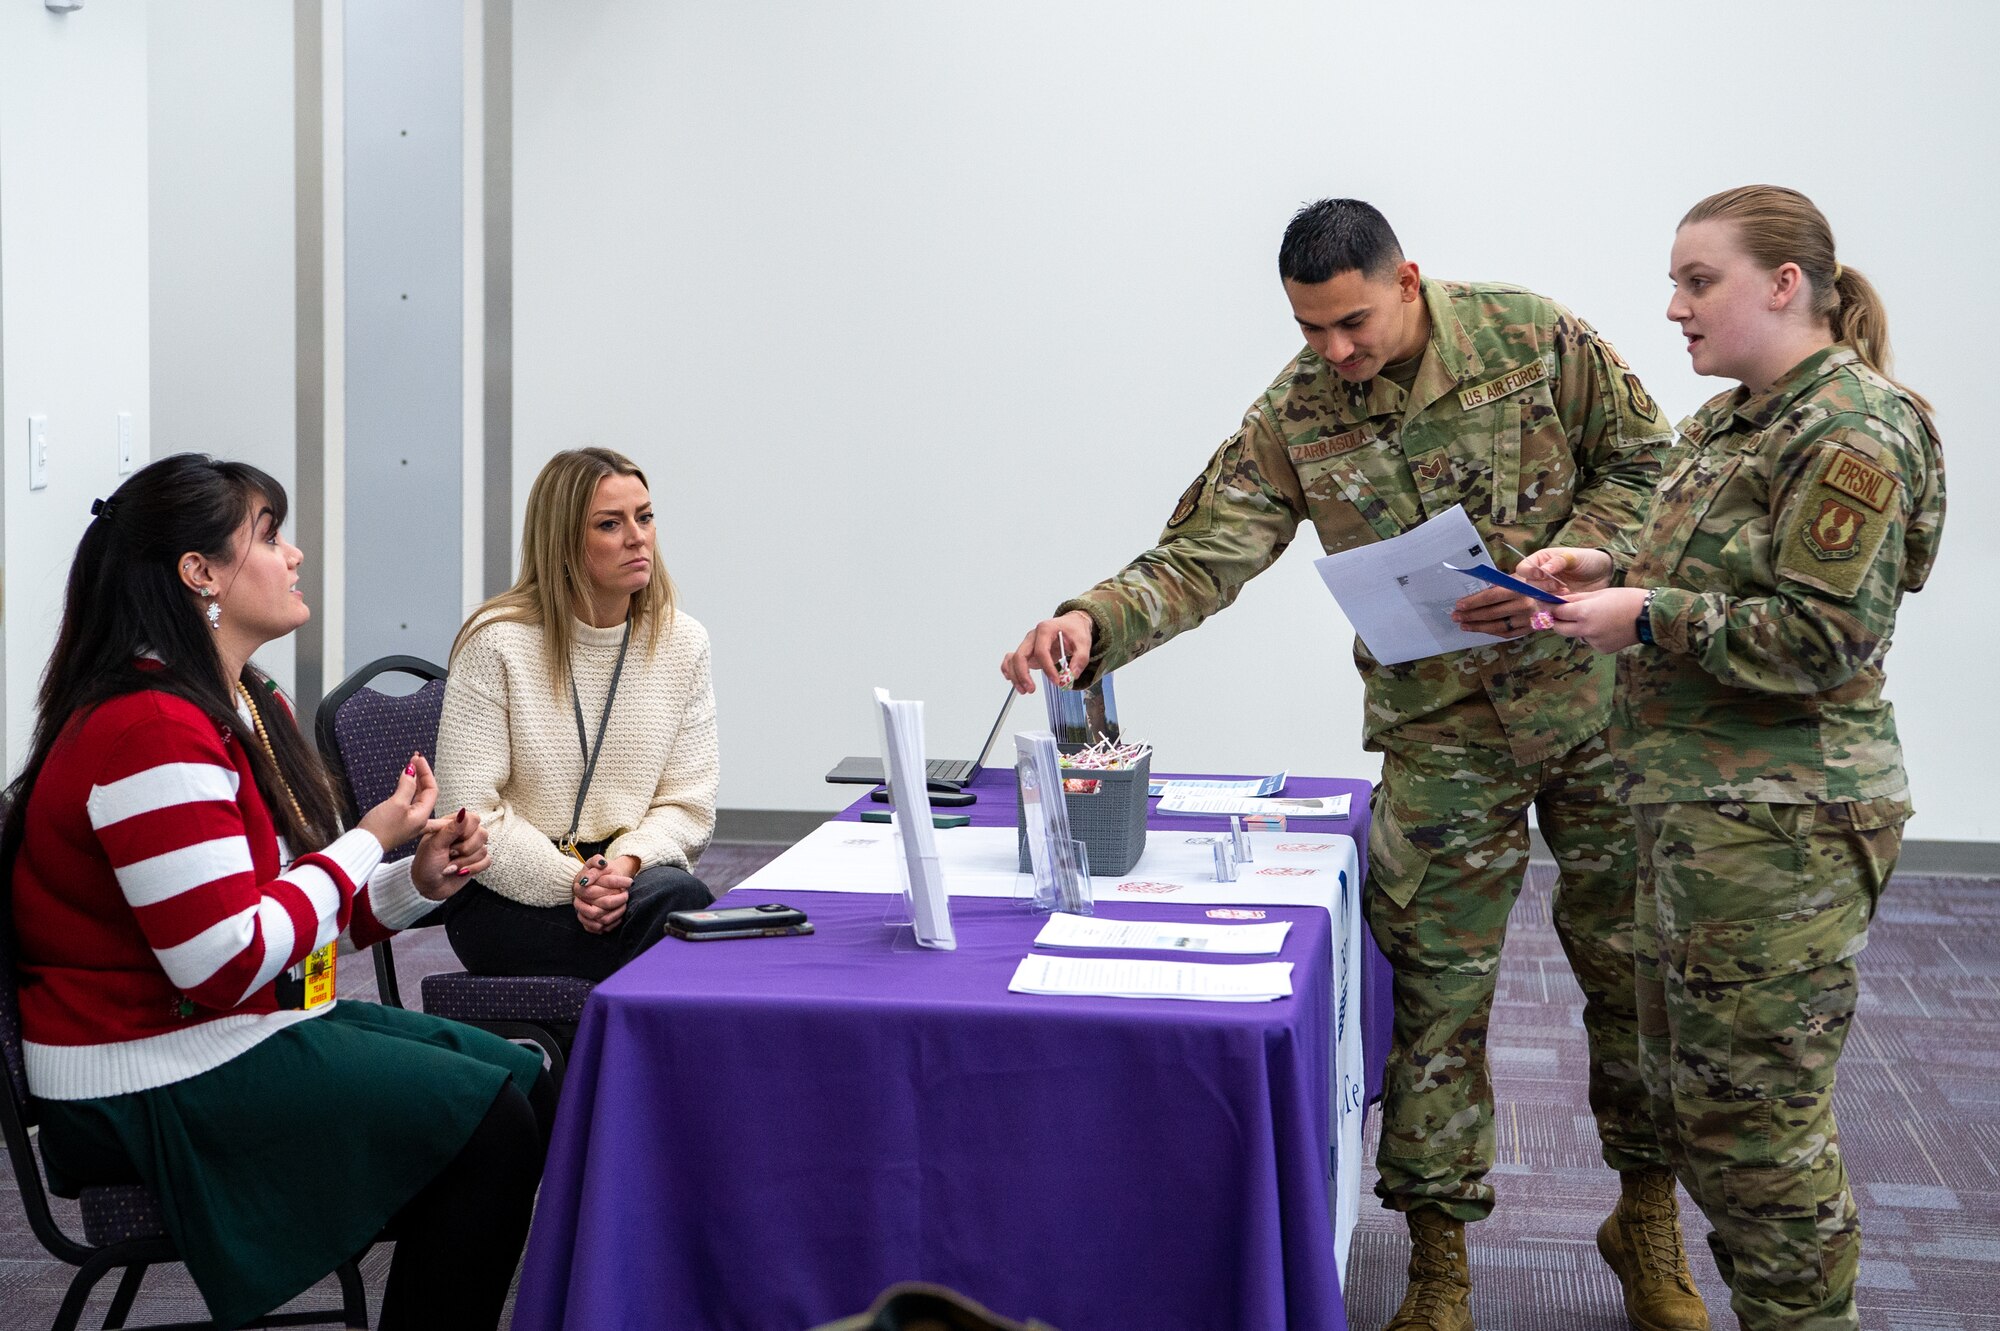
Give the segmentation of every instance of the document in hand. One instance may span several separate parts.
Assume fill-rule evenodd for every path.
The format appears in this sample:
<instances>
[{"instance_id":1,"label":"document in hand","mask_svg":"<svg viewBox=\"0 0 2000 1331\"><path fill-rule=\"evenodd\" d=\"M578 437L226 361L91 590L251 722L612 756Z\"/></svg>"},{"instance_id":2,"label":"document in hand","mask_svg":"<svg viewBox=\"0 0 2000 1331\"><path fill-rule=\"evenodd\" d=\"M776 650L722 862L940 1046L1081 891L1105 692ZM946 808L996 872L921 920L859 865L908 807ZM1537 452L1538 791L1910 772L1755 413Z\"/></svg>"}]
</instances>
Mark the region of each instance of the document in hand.
<instances>
[{"instance_id":1,"label":"document in hand","mask_svg":"<svg viewBox=\"0 0 2000 1331\"><path fill-rule=\"evenodd\" d=\"M1507 639L1460 629L1450 618L1454 602L1486 586L1471 575L1445 568L1445 562L1488 561L1488 551L1462 506L1458 504L1402 535L1317 559L1314 566L1372 656L1381 664L1394 664L1459 650L1494 645Z\"/></svg>"},{"instance_id":2,"label":"document in hand","mask_svg":"<svg viewBox=\"0 0 2000 1331\"><path fill-rule=\"evenodd\" d=\"M925 947L952 951L956 944L936 846L928 796L922 727L922 702L892 700L884 689L876 688L875 695L879 710L884 764L894 809L900 864L905 871L908 905L917 943Z\"/></svg>"},{"instance_id":3,"label":"document in hand","mask_svg":"<svg viewBox=\"0 0 2000 1331\"><path fill-rule=\"evenodd\" d=\"M1052 914L1033 942L1040 947L1211 952L1218 955L1277 955L1292 924L1288 921L1241 925L1112 920L1061 913Z\"/></svg>"},{"instance_id":4,"label":"document in hand","mask_svg":"<svg viewBox=\"0 0 2000 1331\"><path fill-rule=\"evenodd\" d=\"M1269 962L1237 965L1030 955L1022 960L1009 986L1010 991L1035 994L1244 1002L1270 1001L1292 995L1291 962Z\"/></svg>"}]
</instances>

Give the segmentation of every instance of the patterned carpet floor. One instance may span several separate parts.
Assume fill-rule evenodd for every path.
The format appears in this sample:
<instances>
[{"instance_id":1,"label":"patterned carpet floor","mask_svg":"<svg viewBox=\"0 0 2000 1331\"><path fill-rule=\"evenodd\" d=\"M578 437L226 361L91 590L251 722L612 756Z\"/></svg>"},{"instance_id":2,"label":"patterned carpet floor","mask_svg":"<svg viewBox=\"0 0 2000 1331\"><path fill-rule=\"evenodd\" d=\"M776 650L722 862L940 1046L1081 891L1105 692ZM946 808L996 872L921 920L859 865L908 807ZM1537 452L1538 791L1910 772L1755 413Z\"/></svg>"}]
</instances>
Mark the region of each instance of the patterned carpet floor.
<instances>
[{"instance_id":1,"label":"patterned carpet floor","mask_svg":"<svg viewBox=\"0 0 2000 1331\"><path fill-rule=\"evenodd\" d=\"M1864 985L1859 1017L1843 1058L1837 1105L1848 1163L1863 1211L1862 1326L1869 1331L2000 1331L2000 1301L1989 1292L2000 1277L2000 881L1903 875L1888 892L1862 963ZM1499 1107L1498 1207L1492 1219L1470 1231L1476 1325L1484 1331L1618 1331L1626 1326L1615 1280L1596 1254L1592 1235L1617 1196L1616 1179L1601 1165L1583 1095L1586 1067L1578 993L1549 921L1549 868L1536 868L1513 917L1490 1038ZM29 1231L11 1172L0 1171L0 1331L48 1327L71 1273L42 1250ZM1350 1322L1359 1331L1380 1328L1400 1295L1408 1245L1399 1220L1365 1198L1346 1283ZM175 1268L151 1274L133 1317L140 1322L200 1317L202 1308L183 1272ZM421 974L456 966L440 929L413 934L396 948L402 985L411 994ZM1696 1273L1719 1329L1735 1326L1693 1207L1683 1198L1685 1226ZM777 853L772 846L716 846L702 861L702 876L718 889L733 884ZM343 997L374 998L373 969L350 959L340 970ZM362 1265L373 1299L378 1299L390 1253L377 1248ZM83 1324L97 1325L110 1292L106 1281ZM74 1231L74 1208L59 1202L59 1219Z\"/></svg>"}]
</instances>

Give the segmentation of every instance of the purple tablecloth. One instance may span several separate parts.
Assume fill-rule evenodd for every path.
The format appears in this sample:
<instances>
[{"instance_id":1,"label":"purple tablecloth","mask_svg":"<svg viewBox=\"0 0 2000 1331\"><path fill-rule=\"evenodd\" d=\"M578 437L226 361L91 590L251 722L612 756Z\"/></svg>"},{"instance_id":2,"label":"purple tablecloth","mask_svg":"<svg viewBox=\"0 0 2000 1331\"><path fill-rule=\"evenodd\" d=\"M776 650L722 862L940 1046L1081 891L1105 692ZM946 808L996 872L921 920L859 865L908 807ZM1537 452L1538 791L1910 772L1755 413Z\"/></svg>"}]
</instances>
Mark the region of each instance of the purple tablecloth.
<instances>
[{"instance_id":1,"label":"purple tablecloth","mask_svg":"<svg viewBox=\"0 0 2000 1331\"><path fill-rule=\"evenodd\" d=\"M1362 939L1363 1030L1368 1096L1371 1102L1379 1100L1393 1023L1391 968L1370 934ZM1284 794L1302 797L1351 795L1349 819L1302 819L1291 823L1289 829L1352 836L1365 877L1367 866L1371 787L1367 781L1347 778L1288 776ZM969 814L974 827L1016 826L1015 775L1011 766L983 768L967 788L978 796L974 805L936 811ZM1149 826L1201 831L1227 829L1229 819L1157 814L1158 798L1149 801ZM841 821L858 821L863 809L888 807L864 796L834 817ZM1154 779L1243 779L1240 774L1156 773Z\"/></svg>"},{"instance_id":2,"label":"purple tablecloth","mask_svg":"<svg viewBox=\"0 0 2000 1331\"><path fill-rule=\"evenodd\" d=\"M1330 1229L1328 1089L1330 916L1320 908L1266 908L1294 925L1280 959L1294 962L1294 997L1271 1003L1221 1004L1013 995L1005 986L1043 921L1005 900L954 899L955 952L927 952L883 924L884 896L823 893L802 901L820 931L811 937L705 944L664 941L598 989L586 1008L574 1050L516 1305L515 1326L796 1331L864 1308L887 1283L917 1277L950 1285L1013 1317L1040 1317L1065 1331L1344 1327ZM1109 918L1203 919L1203 907L1119 902L1099 906ZM974 809L987 824L1003 801L988 795ZM1331 783L1366 804L1365 783ZM752 904L772 894L739 890L730 901Z\"/></svg>"}]
</instances>

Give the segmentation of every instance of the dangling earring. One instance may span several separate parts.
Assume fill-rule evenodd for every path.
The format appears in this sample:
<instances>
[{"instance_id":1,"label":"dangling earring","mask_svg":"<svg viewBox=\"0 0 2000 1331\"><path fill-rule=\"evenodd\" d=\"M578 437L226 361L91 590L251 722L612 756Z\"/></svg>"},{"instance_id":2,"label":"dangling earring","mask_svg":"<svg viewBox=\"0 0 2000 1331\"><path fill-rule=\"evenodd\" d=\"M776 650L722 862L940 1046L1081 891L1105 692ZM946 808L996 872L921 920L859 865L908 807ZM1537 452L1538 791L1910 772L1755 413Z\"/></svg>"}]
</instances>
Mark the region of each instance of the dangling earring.
<instances>
[{"instance_id":1,"label":"dangling earring","mask_svg":"<svg viewBox=\"0 0 2000 1331\"><path fill-rule=\"evenodd\" d=\"M219 623L221 615L221 608L219 602L214 601L215 592L209 588L203 588L198 590L201 596L210 600L205 612L211 631L219 630Z\"/></svg>"}]
</instances>

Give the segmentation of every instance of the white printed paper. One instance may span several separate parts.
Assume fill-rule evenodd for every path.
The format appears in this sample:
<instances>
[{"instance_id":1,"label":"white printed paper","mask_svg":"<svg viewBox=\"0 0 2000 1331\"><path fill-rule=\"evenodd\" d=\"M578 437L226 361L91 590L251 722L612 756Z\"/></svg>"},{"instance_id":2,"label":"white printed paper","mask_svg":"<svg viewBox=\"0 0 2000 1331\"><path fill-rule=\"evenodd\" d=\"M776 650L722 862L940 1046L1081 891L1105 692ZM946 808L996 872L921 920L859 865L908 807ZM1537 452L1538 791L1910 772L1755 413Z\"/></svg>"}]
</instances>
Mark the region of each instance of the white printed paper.
<instances>
[{"instance_id":1,"label":"white printed paper","mask_svg":"<svg viewBox=\"0 0 2000 1331\"><path fill-rule=\"evenodd\" d=\"M1187 779L1153 780L1149 783L1149 796L1158 797L1178 793L1194 793L1205 792L1253 798L1273 795L1283 790L1288 776L1286 771L1261 778L1251 779Z\"/></svg>"},{"instance_id":2,"label":"white printed paper","mask_svg":"<svg viewBox=\"0 0 2000 1331\"><path fill-rule=\"evenodd\" d=\"M1292 962L1273 962L1238 965L1029 955L1022 960L1009 986L1010 991L1035 994L1246 1002L1270 1001L1291 995Z\"/></svg>"},{"instance_id":3,"label":"white printed paper","mask_svg":"<svg viewBox=\"0 0 2000 1331\"><path fill-rule=\"evenodd\" d=\"M1206 795L1187 793L1175 793L1165 796L1157 807L1159 813L1209 816L1226 815L1275 814L1291 818L1327 817L1347 818L1351 805L1349 795L1309 797L1246 798L1223 795Z\"/></svg>"},{"instance_id":4,"label":"white printed paper","mask_svg":"<svg viewBox=\"0 0 2000 1331\"><path fill-rule=\"evenodd\" d=\"M1127 921L1095 918L1060 912L1051 915L1034 941L1036 946L1047 947L1207 952L1219 955L1278 955L1289 929L1290 921L1241 925L1218 925L1156 921Z\"/></svg>"},{"instance_id":5,"label":"white printed paper","mask_svg":"<svg viewBox=\"0 0 2000 1331\"><path fill-rule=\"evenodd\" d=\"M1391 539L1315 559L1315 567L1371 655L1381 664L1394 664L1455 651L1498 644L1508 639L1461 629L1450 618L1454 602L1487 586L1478 579L1443 567L1446 561L1485 561L1491 557L1461 504L1455 505L1416 528Z\"/></svg>"}]
</instances>

